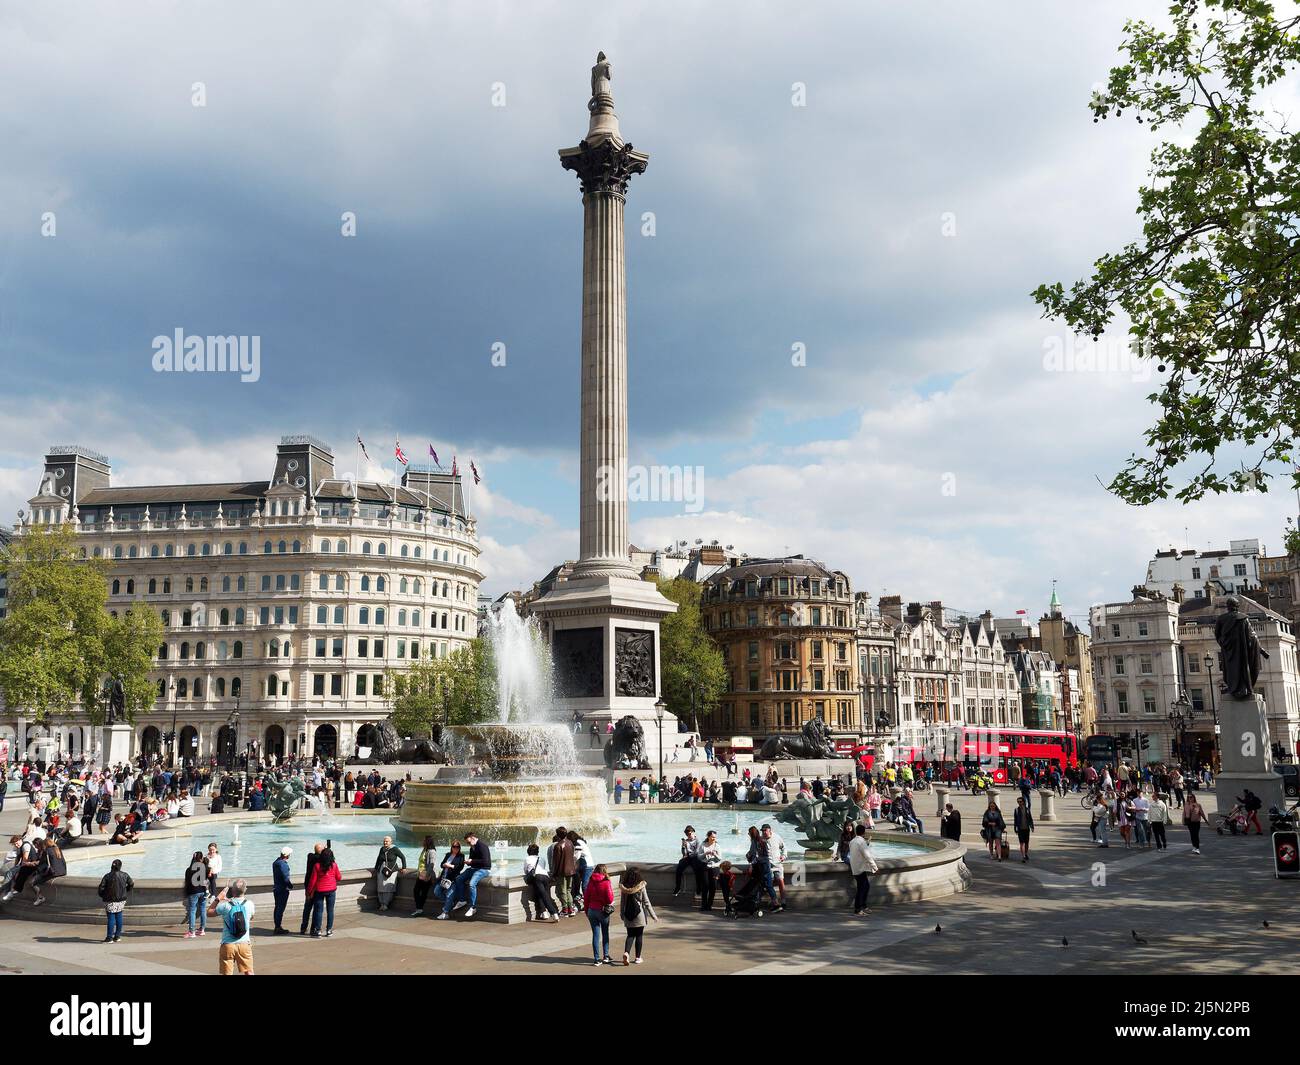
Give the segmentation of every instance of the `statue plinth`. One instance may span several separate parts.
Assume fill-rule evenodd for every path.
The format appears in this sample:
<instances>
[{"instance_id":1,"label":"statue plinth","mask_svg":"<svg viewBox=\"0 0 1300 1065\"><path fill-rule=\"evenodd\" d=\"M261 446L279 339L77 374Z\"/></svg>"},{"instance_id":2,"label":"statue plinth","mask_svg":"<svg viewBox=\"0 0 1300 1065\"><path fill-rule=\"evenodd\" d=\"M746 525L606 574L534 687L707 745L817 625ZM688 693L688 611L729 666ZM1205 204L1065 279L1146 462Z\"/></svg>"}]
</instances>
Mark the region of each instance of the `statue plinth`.
<instances>
[{"instance_id":1,"label":"statue plinth","mask_svg":"<svg viewBox=\"0 0 1300 1065\"><path fill-rule=\"evenodd\" d=\"M1262 799L1264 813L1272 804L1284 809L1284 795L1281 777L1273 770L1272 747L1265 702L1261 696L1256 695L1249 699L1241 700L1225 697L1219 705L1221 771L1216 775L1216 791L1220 811L1227 811L1232 799L1249 789Z\"/></svg>"},{"instance_id":2,"label":"statue plinth","mask_svg":"<svg viewBox=\"0 0 1300 1065\"><path fill-rule=\"evenodd\" d=\"M133 727L120 721L103 726L101 733L101 765L106 767L129 762L132 756L133 734Z\"/></svg>"}]
</instances>

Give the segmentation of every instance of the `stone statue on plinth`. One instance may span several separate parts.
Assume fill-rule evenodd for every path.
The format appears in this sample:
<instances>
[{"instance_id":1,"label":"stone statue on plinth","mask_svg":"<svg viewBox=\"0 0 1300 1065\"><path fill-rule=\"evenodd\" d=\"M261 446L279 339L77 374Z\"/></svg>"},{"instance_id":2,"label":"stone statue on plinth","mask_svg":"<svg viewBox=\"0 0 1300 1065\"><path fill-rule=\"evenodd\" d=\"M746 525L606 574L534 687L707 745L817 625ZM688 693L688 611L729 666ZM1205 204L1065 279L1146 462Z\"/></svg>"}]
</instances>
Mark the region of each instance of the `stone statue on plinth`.
<instances>
[{"instance_id":1,"label":"stone statue on plinth","mask_svg":"<svg viewBox=\"0 0 1300 1065\"><path fill-rule=\"evenodd\" d=\"M308 794L302 778L293 777L287 780L268 785L268 793L267 806L271 813L273 822L280 823L290 820L299 804Z\"/></svg>"},{"instance_id":2,"label":"stone statue on plinth","mask_svg":"<svg viewBox=\"0 0 1300 1065\"><path fill-rule=\"evenodd\" d=\"M104 723L110 725L123 721L125 717L125 688L123 676L119 673L113 676L108 686L108 695Z\"/></svg>"},{"instance_id":3,"label":"stone statue on plinth","mask_svg":"<svg viewBox=\"0 0 1300 1065\"><path fill-rule=\"evenodd\" d=\"M612 72L612 67L604 52L600 51L591 72L591 90L593 101L600 95L609 95Z\"/></svg>"},{"instance_id":4,"label":"stone statue on plinth","mask_svg":"<svg viewBox=\"0 0 1300 1065\"><path fill-rule=\"evenodd\" d=\"M1247 617L1239 611L1239 601L1233 596L1225 600L1226 611L1216 619L1214 634L1221 651L1223 685L1220 692L1234 699L1243 700L1252 698L1261 667L1261 658L1267 658Z\"/></svg>"}]
</instances>

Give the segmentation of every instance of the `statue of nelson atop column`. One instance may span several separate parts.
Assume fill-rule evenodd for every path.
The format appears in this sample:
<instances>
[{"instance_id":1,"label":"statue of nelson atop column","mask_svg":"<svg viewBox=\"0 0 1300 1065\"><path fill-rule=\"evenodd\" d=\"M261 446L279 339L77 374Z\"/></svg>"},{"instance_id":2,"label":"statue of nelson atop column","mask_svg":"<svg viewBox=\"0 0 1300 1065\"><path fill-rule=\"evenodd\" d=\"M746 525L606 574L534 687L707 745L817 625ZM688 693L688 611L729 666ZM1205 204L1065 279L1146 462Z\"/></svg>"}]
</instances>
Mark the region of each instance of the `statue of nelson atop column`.
<instances>
[{"instance_id":1,"label":"statue of nelson atop column","mask_svg":"<svg viewBox=\"0 0 1300 1065\"><path fill-rule=\"evenodd\" d=\"M1240 612L1238 598L1229 596L1225 601L1226 611L1217 618L1214 633L1221 652L1223 682L1221 692L1234 699L1247 700L1252 698L1261 667L1261 658L1267 658L1246 615Z\"/></svg>"}]
</instances>

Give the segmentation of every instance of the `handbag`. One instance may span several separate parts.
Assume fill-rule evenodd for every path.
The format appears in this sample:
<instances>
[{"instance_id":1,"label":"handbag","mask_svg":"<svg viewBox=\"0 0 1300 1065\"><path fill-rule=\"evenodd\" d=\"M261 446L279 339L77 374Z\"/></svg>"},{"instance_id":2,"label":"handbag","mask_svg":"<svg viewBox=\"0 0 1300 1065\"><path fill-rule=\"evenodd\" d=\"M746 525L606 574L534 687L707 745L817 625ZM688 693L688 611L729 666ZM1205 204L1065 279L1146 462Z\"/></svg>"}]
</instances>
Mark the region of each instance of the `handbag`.
<instances>
[{"instance_id":1,"label":"handbag","mask_svg":"<svg viewBox=\"0 0 1300 1065\"><path fill-rule=\"evenodd\" d=\"M453 886L453 881L447 878L443 878L440 882L440 885L444 891L450 891Z\"/></svg>"}]
</instances>

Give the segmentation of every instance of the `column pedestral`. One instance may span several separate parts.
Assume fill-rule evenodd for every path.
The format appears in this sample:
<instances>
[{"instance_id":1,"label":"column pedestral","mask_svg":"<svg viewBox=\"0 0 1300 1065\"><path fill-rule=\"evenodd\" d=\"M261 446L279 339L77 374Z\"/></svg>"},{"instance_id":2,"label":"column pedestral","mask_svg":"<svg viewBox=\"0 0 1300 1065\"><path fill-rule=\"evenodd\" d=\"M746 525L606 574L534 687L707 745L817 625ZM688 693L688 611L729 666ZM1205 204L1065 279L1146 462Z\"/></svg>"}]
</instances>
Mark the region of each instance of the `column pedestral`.
<instances>
[{"instance_id":1,"label":"column pedestral","mask_svg":"<svg viewBox=\"0 0 1300 1065\"><path fill-rule=\"evenodd\" d=\"M1058 820L1055 806L1056 794L1053 790L1039 788L1038 792L1040 807L1038 820L1044 822L1053 822Z\"/></svg>"},{"instance_id":2,"label":"column pedestral","mask_svg":"<svg viewBox=\"0 0 1300 1065\"><path fill-rule=\"evenodd\" d=\"M1240 700L1225 696L1219 705L1221 771L1215 778L1216 794L1219 808L1223 813L1229 809L1233 799L1249 789L1262 799L1261 820L1270 806L1284 808L1285 802L1281 777L1273 769L1272 748L1265 701L1262 696L1256 695L1252 699Z\"/></svg>"},{"instance_id":3,"label":"column pedestral","mask_svg":"<svg viewBox=\"0 0 1300 1065\"><path fill-rule=\"evenodd\" d=\"M101 766L106 767L131 762L134 730L129 724L118 722L103 727L101 731Z\"/></svg>"}]
</instances>

